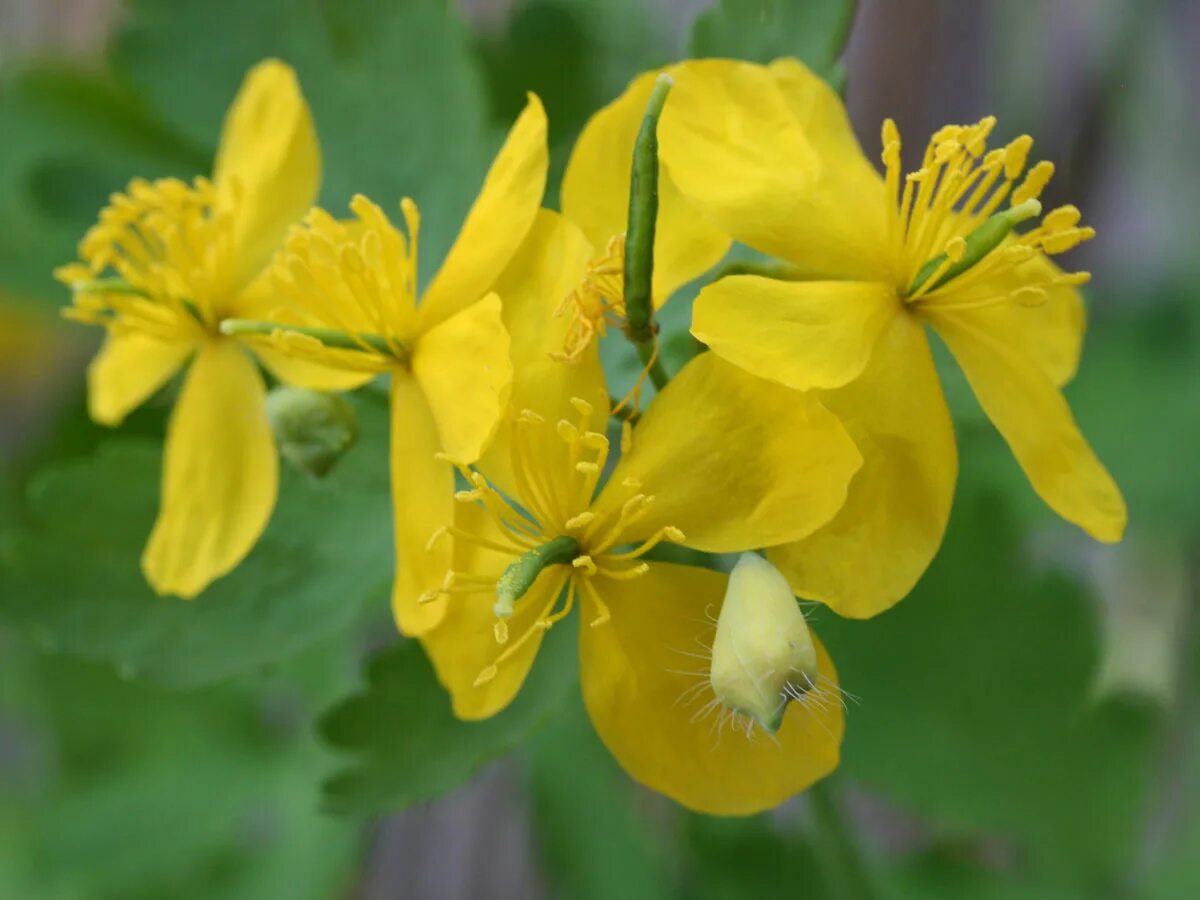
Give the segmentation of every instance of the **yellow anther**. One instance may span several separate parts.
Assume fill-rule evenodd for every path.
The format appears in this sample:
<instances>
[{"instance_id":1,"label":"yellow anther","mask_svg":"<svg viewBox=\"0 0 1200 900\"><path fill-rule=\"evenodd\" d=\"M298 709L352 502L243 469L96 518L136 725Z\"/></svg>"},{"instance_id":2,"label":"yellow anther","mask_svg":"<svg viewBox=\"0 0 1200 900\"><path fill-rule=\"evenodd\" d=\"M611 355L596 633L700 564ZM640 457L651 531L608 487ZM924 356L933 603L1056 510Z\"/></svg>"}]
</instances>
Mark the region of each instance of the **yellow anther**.
<instances>
[{"instance_id":1,"label":"yellow anther","mask_svg":"<svg viewBox=\"0 0 1200 900\"><path fill-rule=\"evenodd\" d=\"M577 397L572 397L570 401L571 405L584 417L590 417L594 410L592 404L581 398Z\"/></svg>"},{"instance_id":2,"label":"yellow anther","mask_svg":"<svg viewBox=\"0 0 1200 900\"><path fill-rule=\"evenodd\" d=\"M561 439L568 443L572 443L578 440L580 436L579 429L573 424L566 420L559 420L556 426L556 432Z\"/></svg>"},{"instance_id":3,"label":"yellow anther","mask_svg":"<svg viewBox=\"0 0 1200 900\"><path fill-rule=\"evenodd\" d=\"M673 543L681 543L685 541L686 537L683 531L676 527L672 526L666 526L663 530L665 539Z\"/></svg>"},{"instance_id":4,"label":"yellow anther","mask_svg":"<svg viewBox=\"0 0 1200 900\"><path fill-rule=\"evenodd\" d=\"M585 511L568 519L564 525L565 529L569 531L573 531L584 527L594 521L595 517L595 513L591 511Z\"/></svg>"},{"instance_id":5,"label":"yellow anther","mask_svg":"<svg viewBox=\"0 0 1200 900\"><path fill-rule=\"evenodd\" d=\"M582 555L575 558L572 562L573 568L583 569L589 575L595 575L597 572L597 567L591 556L586 555Z\"/></svg>"},{"instance_id":6,"label":"yellow anther","mask_svg":"<svg viewBox=\"0 0 1200 900\"><path fill-rule=\"evenodd\" d=\"M477 489L459 490L454 493L454 500L458 502L465 503L474 502L481 499L482 495L481 491Z\"/></svg>"},{"instance_id":7,"label":"yellow anther","mask_svg":"<svg viewBox=\"0 0 1200 900\"><path fill-rule=\"evenodd\" d=\"M1018 289L1011 294L1012 301L1023 308L1035 308L1041 306L1046 302L1047 296L1046 291L1042 288L1034 286L1027 286Z\"/></svg>"},{"instance_id":8,"label":"yellow anther","mask_svg":"<svg viewBox=\"0 0 1200 900\"><path fill-rule=\"evenodd\" d=\"M508 626L505 620L500 619L495 622L493 627L494 637L497 643L502 644L506 643L509 638L509 631Z\"/></svg>"},{"instance_id":9,"label":"yellow anther","mask_svg":"<svg viewBox=\"0 0 1200 900\"><path fill-rule=\"evenodd\" d=\"M582 474L591 475L598 474L599 470L599 466L595 463L591 462L582 461L575 464L575 470Z\"/></svg>"},{"instance_id":10,"label":"yellow anther","mask_svg":"<svg viewBox=\"0 0 1200 900\"><path fill-rule=\"evenodd\" d=\"M1005 177L1011 181L1016 179L1024 169L1033 143L1032 137L1028 135L1022 135L1009 143L1003 150L1005 163Z\"/></svg>"},{"instance_id":11,"label":"yellow anther","mask_svg":"<svg viewBox=\"0 0 1200 900\"><path fill-rule=\"evenodd\" d=\"M1057 286L1069 286L1073 287L1085 285L1091 280L1091 273L1086 271L1081 271L1072 273L1066 273L1058 276L1051 281L1051 284Z\"/></svg>"},{"instance_id":12,"label":"yellow anther","mask_svg":"<svg viewBox=\"0 0 1200 900\"><path fill-rule=\"evenodd\" d=\"M1047 231L1055 232L1075 227L1079 222L1081 218L1080 210L1073 205L1064 205L1053 210L1044 217L1042 224Z\"/></svg>"},{"instance_id":13,"label":"yellow anther","mask_svg":"<svg viewBox=\"0 0 1200 900\"><path fill-rule=\"evenodd\" d=\"M544 417L533 411L528 409L522 409L517 416L517 421L526 424L542 425L545 421Z\"/></svg>"},{"instance_id":14,"label":"yellow anther","mask_svg":"<svg viewBox=\"0 0 1200 900\"><path fill-rule=\"evenodd\" d=\"M1019 205L1027 200L1038 198L1053 176L1055 169L1054 165L1048 161L1041 161L1029 170L1020 186L1013 194L1012 203L1014 207Z\"/></svg>"},{"instance_id":15,"label":"yellow anther","mask_svg":"<svg viewBox=\"0 0 1200 900\"><path fill-rule=\"evenodd\" d=\"M1042 243L1043 250L1048 254L1055 255L1069 251L1082 242L1092 239L1095 235L1094 229L1090 227L1074 228L1052 234L1044 239Z\"/></svg>"},{"instance_id":16,"label":"yellow anther","mask_svg":"<svg viewBox=\"0 0 1200 900\"><path fill-rule=\"evenodd\" d=\"M490 665L480 671L473 684L474 687L479 687L489 682L495 678L498 671L497 666Z\"/></svg>"},{"instance_id":17,"label":"yellow anther","mask_svg":"<svg viewBox=\"0 0 1200 900\"><path fill-rule=\"evenodd\" d=\"M633 430L631 421L625 420L621 426L621 437L620 446L622 454L627 454L631 451L633 443Z\"/></svg>"},{"instance_id":18,"label":"yellow anther","mask_svg":"<svg viewBox=\"0 0 1200 900\"><path fill-rule=\"evenodd\" d=\"M444 592L438 589L431 589L425 591L418 596L417 603L423 605L433 602L443 595Z\"/></svg>"},{"instance_id":19,"label":"yellow anther","mask_svg":"<svg viewBox=\"0 0 1200 900\"><path fill-rule=\"evenodd\" d=\"M881 131L881 144L886 148L891 144L895 144L898 152L900 148L901 136L894 120L890 118L885 118L882 124Z\"/></svg>"},{"instance_id":20,"label":"yellow anther","mask_svg":"<svg viewBox=\"0 0 1200 900\"><path fill-rule=\"evenodd\" d=\"M1004 255L1005 261L1011 264L1018 264L1027 261L1035 256L1037 251L1034 247L1026 244L1014 244L1001 251Z\"/></svg>"},{"instance_id":21,"label":"yellow anther","mask_svg":"<svg viewBox=\"0 0 1200 900\"><path fill-rule=\"evenodd\" d=\"M432 552L438 543L447 535L449 530L447 526L441 526L435 530L428 540L425 546L426 552Z\"/></svg>"}]
</instances>

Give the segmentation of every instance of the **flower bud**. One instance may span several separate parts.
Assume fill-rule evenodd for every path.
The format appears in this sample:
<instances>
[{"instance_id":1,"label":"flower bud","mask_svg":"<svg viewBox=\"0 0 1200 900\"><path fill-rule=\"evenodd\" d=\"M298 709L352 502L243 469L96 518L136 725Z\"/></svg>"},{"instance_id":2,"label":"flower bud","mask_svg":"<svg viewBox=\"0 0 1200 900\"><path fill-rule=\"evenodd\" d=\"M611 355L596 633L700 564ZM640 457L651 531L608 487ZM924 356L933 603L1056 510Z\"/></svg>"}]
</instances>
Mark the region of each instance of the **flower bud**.
<instances>
[{"instance_id":1,"label":"flower bud","mask_svg":"<svg viewBox=\"0 0 1200 900\"><path fill-rule=\"evenodd\" d=\"M291 465L318 478L328 473L334 464L357 440L358 430L354 408L341 396L301 388L277 387L270 392L267 399L267 413L282 456Z\"/></svg>"},{"instance_id":2,"label":"flower bud","mask_svg":"<svg viewBox=\"0 0 1200 900\"><path fill-rule=\"evenodd\" d=\"M713 647L710 680L716 697L725 707L751 717L768 732L775 733L781 724L787 703L814 687L818 674L817 654L803 614L784 576L768 561L757 554L744 553L733 568L719 617Z\"/></svg>"}]
</instances>

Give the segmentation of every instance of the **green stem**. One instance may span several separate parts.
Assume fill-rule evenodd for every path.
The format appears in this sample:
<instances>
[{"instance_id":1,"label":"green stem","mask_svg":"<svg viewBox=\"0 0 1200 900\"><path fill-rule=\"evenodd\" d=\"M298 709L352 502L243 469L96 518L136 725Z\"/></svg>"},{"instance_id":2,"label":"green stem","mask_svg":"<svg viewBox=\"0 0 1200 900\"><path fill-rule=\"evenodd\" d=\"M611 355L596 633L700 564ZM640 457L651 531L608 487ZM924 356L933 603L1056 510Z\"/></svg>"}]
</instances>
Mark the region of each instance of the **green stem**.
<instances>
[{"instance_id":1,"label":"green stem","mask_svg":"<svg viewBox=\"0 0 1200 900\"><path fill-rule=\"evenodd\" d=\"M220 331L227 335L259 335L268 336L278 332L298 334L314 338L328 348L362 351L367 347L389 356L398 356L395 347L382 335L363 333L351 334L333 329L280 324L276 323L241 319L225 319L220 324Z\"/></svg>"},{"instance_id":2,"label":"green stem","mask_svg":"<svg viewBox=\"0 0 1200 900\"><path fill-rule=\"evenodd\" d=\"M803 272L796 265L780 260L765 260L761 261L745 260L726 263L715 272L709 282L715 282L725 277L735 275L756 275L777 280L791 281L798 280L803 280Z\"/></svg>"},{"instance_id":3,"label":"green stem","mask_svg":"<svg viewBox=\"0 0 1200 900\"><path fill-rule=\"evenodd\" d=\"M832 896L838 900L873 900L876 892L866 860L842 812L835 788L829 778L814 785L807 793L815 821L812 842L826 876Z\"/></svg>"}]
</instances>

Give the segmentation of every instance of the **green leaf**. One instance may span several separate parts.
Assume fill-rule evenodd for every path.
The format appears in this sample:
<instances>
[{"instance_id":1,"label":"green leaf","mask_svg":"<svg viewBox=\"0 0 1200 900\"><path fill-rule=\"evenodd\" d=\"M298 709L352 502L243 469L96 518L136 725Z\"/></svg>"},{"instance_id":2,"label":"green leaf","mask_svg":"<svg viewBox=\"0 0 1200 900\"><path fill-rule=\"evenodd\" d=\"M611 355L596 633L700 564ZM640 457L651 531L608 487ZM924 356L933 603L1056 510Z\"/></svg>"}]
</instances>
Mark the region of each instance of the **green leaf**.
<instances>
[{"instance_id":1,"label":"green leaf","mask_svg":"<svg viewBox=\"0 0 1200 900\"><path fill-rule=\"evenodd\" d=\"M1096 615L1076 586L1061 576L1033 576L1005 510L994 494L979 492L969 460L946 544L918 589L896 608L869 622L852 622L819 615L814 626L829 646L845 689L861 697L861 705L850 705L843 771L949 833L999 830L1011 835L1044 866L1107 875L1120 868L1131 854L1140 811L1150 779L1148 763L1156 742L1157 718L1150 709L1119 701L1096 703L1091 696L1098 658Z\"/></svg>"},{"instance_id":2,"label":"green leaf","mask_svg":"<svg viewBox=\"0 0 1200 900\"><path fill-rule=\"evenodd\" d=\"M854 17L856 0L718 0L713 7L699 16L694 24L689 52L692 57L724 57L766 63L780 57L797 57L828 81L839 87L844 76L838 63Z\"/></svg>"},{"instance_id":3,"label":"green leaf","mask_svg":"<svg viewBox=\"0 0 1200 900\"><path fill-rule=\"evenodd\" d=\"M488 132L482 84L465 27L445 0L322 0L306 3L280 0L132 0L128 22L115 43L113 65L161 118L190 140L215 151L223 118L247 70L265 57L277 57L294 66L313 111L324 162L321 203L339 215L354 193L363 192L393 212L402 196L412 196L422 208L421 254L424 279L429 278L446 252L480 186L497 141Z\"/></svg>"},{"instance_id":4,"label":"green leaf","mask_svg":"<svg viewBox=\"0 0 1200 900\"><path fill-rule=\"evenodd\" d=\"M0 619L29 632L45 648L117 664L125 673L179 687L200 684L287 657L355 619L368 601L382 599L390 582L392 552L386 457L387 425L380 403L358 403L363 440L331 475L319 482L284 469L278 505L266 533L245 561L192 602L154 595L144 582L138 561L156 514L162 445L142 439L115 438L101 444L92 456L51 465L30 480L26 522L6 539L7 559L0 559Z\"/></svg>"},{"instance_id":5,"label":"green leaf","mask_svg":"<svg viewBox=\"0 0 1200 900\"><path fill-rule=\"evenodd\" d=\"M693 815L688 817L685 835L688 854L686 896L714 900L737 900L748 896L781 897L801 895L808 900L826 900L830 897L818 859L793 822L779 821L767 816L738 819L719 819Z\"/></svg>"},{"instance_id":6,"label":"green leaf","mask_svg":"<svg viewBox=\"0 0 1200 900\"><path fill-rule=\"evenodd\" d=\"M10 739L29 748L34 761L17 794L0 791L0 846L12 833L22 833L19 864L0 869L0 887L8 877L21 897L224 898L322 898L338 895L346 885L359 842L355 826L320 816L313 785L331 762L314 740L309 725L321 702L345 689L350 669L342 663L344 634L289 665L282 676L183 693L160 693L139 682L124 681L105 668L60 657L39 657L28 648L8 647L0 663L0 680L23 682L21 696L0 697L0 718ZM7 774L0 763L0 786Z\"/></svg>"},{"instance_id":7,"label":"green leaf","mask_svg":"<svg viewBox=\"0 0 1200 900\"><path fill-rule=\"evenodd\" d=\"M546 637L531 673L517 698L503 712L480 722L461 722L453 716L448 695L440 686L418 642L405 641L375 657L369 665L365 690L329 711L322 724L324 738L336 748L358 757L357 761L325 784L326 807L340 813L373 813L397 810L440 795L463 783L486 762L513 750L560 709L569 692L577 689L573 628L563 625Z\"/></svg>"},{"instance_id":8,"label":"green leaf","mask_svg":"<svg viewBox=\"0 0 1200 900\"><path fill-rule=\"evenodd\" d=\"M65 299L65 290L50 278L52 269L74 257L76 244L112 191L120 189L137 173L151 178L177 169L189 173L205 163L204 154L155 122L129 93L110 77L46 66L6 75L0 88L0 216L0 289L12 299Z\"/></svg>"},{"instance_id":9,"label":"green leaf","mask_svg":"<svg viewBox=\"0 0 1200 900\"><path fill-rule=\"evenodd\" d=\"M636 789L597 737L580 698L570 700L551 725L534 739L526 759L535 831L543 865L555 881L555 895L576 900L599 900L619 896L628 900L669 897L674 880L668 865L667 849L656 823L650 821L637 802Z\"/></svg>"}]
</instances>

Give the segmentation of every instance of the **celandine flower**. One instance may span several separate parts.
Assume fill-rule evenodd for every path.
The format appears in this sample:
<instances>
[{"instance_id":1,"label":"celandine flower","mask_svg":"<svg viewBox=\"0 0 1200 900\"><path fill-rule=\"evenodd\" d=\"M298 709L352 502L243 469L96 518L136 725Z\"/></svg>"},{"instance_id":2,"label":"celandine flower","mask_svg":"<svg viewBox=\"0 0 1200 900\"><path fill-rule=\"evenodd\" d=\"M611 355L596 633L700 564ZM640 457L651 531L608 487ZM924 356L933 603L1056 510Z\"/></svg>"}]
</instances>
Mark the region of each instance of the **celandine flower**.
<instances>
[{"instance_id":1,"label":"celandine flower","mask_svg":"<svg viewBox=\"0 0 1200 900\"><path fill-rule=\"evenodd\" d=\"M839 422L816 401L751 376L707 353L690 362L645 411L607 481L600 485L612 454L607 393L595 345L584 350L574 365L549 360L570 324L552 317L554 306L587 265L591 245L569 222L545 211L501 282L516 371L511 418L477 469L463 468L470 487L458 494L455 522L431 535L430 549L453 548L442 584L414 600L448 604L443 622L421 638L460 718L492 716L517 694L547 630L579 607L582 688L589 713L605 744L635 778L693 808L718 813L746 813L773 805L834 768L842 729L841 710L817 701L788 713L775 738L740 734L718 737L705 657L728 578L716 572L646 558L661 540L719 553L793 541L826 523L838 510L861 459ZM835 672L822 650L818 661L822 685L835 685Z\"/></svg>"},{"instance_id":2,"label":"celandine flower","mask_svg":"<svg viewBox=\"0 0 1200 900\"><path fill-rule=\"evenodd\" d=\"M278 461L265 409L265 385L253 359L238 342L219 333L218 323L229 316L257 316L274 304L264 269L287 231L316 198L320 174L320 157L311 118L291 68L277 61L264 61L249 72L226 118L212 181L135 180L123 194L115 194L79 247L82 262L62 267L55 275L76 291L67 317L107 328L106 342L88 370L89 414L100 424L115 425L192 361L168 424L159 514L141 560L145 576L157 593L192 597L243 559L266 527L277 493ZM270 351L261 357L269 366L286 365Z\"/></svg>"},{"instance_id":3,"label":"celandine flower","mask_svg":"<svg viewBox=\"0 0 1200 900\"><path fill-rule=\"evenodd\" d=\"M564 339L564 346L553 351L562 358L576 361L596 335L605 335L608 325L625 326L624 283L625 245L631 177L631 161L638 131L657 76L652 72L637 77L621 96L595 114L581 131L565 171L562 186L562 213L582 231L589 243L589 261L580 279L569 289L556 313L571 322ZM713 266L727 251L731 240L681 195L664 171L659 176L658 224L654 248L653 303L656 310L680 287Z\"/></svg>"},{"instance_id":4,"label":"celandine flower","mask_svg":"<svg viewBox=\"0 0 1200 900\"><path fill-rule=\"evenodd\" d=\"M391 442L390 471L394 519L396 570L393 606L398 625L405 633L418 634L437 624L444 604L417 605L414 597L439 583L449 563L449 551L426 553L428 534L452 521L454 474L451 463L473 463L492 438L507 404L512 376L508 336L501 320L500 299L490 289L516 251L537 215L547 174L546 119L540 102L532 96L495 160L455 243L418 304L417 255L419 217L416 205L406 197L401 203L407 237L369 199L358 195L351 203L354 219L343 222L316 208L290 236L275 266L276 286L290 304L274 311L266 322L226 321L222 327L227 332L260 335L258 341L292 358L347 372L360 385L381 373L390 375Z\"/></svg>"},{"instance_id":5,"label":"celandine flower","mask_svg":"<svg viewBox=\"0 0 1200 900\"><path fill-rule=\"evenodd\" d=\"M1049 162L1026 167L1032 140L1025 135L998 149L986 149L994 119L967 126L947 126L933 135L918 171L901 176L899 133L889 120L883 127L884 178L862 157L837 94L796 60L779 60L767 67L722 61L686 63L673 70L677 83L660 124L661 151L677 185L737 239L794 265L788 281L745 275L723 279L703 290L695 306L692 332L719 356L765 378L798 390L820 389L822 401L846 421L867 461L840 516L812 538L770 554L799 594L823 600L846 616L872 616L907 594L940 545L952 499L957 463L952 427L923 327L929 324L948 345L988 416L1004 436L1037 493L1059 514L1101 541L1120 540L1127 517L1120 491L1079 432L1060 390L1078 365L1085 317L1078 287L1086 273L1065 274L1048 259L1093 236L1071 205L1043 214L1038 197L1054 170ZM1021 234L1013 226L1041 219Z\"/></svg>"}]
</instances>

